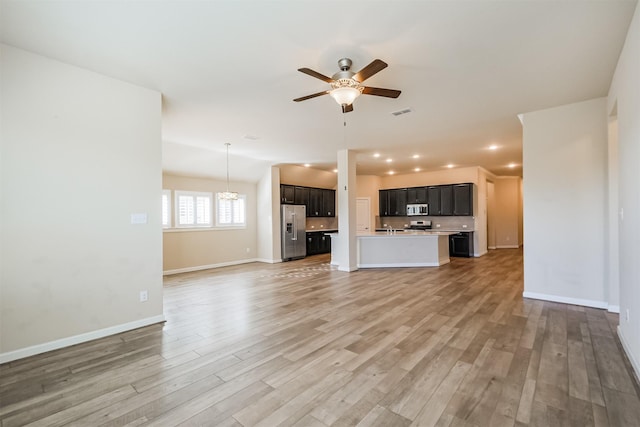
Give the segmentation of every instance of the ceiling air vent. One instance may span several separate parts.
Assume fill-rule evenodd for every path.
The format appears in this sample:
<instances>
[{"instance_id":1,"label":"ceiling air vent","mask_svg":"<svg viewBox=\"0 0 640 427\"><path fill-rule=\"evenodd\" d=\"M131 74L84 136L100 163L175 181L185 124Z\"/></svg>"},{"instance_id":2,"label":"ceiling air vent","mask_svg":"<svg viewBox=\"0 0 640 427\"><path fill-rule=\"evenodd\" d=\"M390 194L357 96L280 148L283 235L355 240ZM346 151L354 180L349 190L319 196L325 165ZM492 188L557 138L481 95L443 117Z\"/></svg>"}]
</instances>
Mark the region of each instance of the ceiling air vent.
<instances>
[{"instance_id":1,"label":"ceiling air vent","mask_svg":"<svg viewBox=\"0 0 640 427\"><path fill-rule=\"evenodd\" d=\"M413 111L409 108L407 108L405 109L396 111L391 113L392 115L397 116L405 114L412 112Z\"/></svg>"}]
</instances>

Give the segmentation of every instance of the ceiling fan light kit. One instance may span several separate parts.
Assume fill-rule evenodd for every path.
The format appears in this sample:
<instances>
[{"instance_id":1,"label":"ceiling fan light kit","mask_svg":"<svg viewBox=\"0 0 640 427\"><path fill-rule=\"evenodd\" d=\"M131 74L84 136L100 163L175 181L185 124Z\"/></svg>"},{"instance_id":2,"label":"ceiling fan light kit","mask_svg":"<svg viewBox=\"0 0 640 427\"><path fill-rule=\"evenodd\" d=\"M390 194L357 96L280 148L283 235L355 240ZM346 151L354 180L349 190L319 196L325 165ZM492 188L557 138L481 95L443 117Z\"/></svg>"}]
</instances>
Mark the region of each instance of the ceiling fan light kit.
<instances>
[{"instance_id":1,"label":"ceiling fan light kit","mask_svg":"<svg viewBox=\"0 0 640 427\"><path fill-rule=\"evenodd\" d=\"M330 96L338 103L338 105L344 106L352 104L355 99L361 94L361 90L357 88L350 86L345 86L341 87L337 87L330 92Z\"/></svg>"},{"instance_id":2,"label":"ceiling fan light kit","mask_svg":"<svg viewBox=\"0 0 640 427\"><path fill-rule=\"evenodd\" d=\"M361 85L362 82L387 67L387 64L383 61L376 59L357 73L350 71L352 61L348 58L343 58L338 61L340 71L336 73L330 78L313 70L306 68L300 68L298 71L329 83L333 89L294 99L297 102L328 94L342 107L343 113L353 111L352 103L362 94L379 96L392 98L396 98L400 95L401 91L397 90L368 87Z\"/></svg>"}]
</instances>

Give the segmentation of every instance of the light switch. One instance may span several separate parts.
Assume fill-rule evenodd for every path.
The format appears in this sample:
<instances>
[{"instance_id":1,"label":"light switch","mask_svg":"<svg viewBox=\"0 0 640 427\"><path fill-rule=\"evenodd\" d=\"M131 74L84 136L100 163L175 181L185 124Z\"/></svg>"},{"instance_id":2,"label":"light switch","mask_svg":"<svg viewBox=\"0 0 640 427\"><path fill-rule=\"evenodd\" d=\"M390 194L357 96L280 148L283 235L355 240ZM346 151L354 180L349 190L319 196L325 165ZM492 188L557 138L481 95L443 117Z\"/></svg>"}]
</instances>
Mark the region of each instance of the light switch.
<instances>
[{"instance_id":1,"label":"light switch","mask_svg":"<svg viewBox=\"0 0 640 427\"><path fill-rule=\"evenodd\" d=\"M134 213L132 214L131 215L131 224L146 224L147 222L147 214L145 213Z\"/></svg>"}]
</instances>

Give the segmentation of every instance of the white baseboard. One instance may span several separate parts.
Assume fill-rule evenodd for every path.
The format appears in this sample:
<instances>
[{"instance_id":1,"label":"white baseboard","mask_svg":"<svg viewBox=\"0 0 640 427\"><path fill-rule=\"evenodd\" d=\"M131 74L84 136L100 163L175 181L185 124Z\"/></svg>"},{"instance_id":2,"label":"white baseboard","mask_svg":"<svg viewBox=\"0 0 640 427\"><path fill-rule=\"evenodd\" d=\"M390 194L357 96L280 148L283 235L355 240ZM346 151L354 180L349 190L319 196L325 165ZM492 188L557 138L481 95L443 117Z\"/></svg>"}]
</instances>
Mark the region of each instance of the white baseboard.
<instances>
[{"instance_id":1,"label":"white baseboard","mask_svg":"<svg viewBox=\"0 0 640 427\"><path fill-rule=\"evenodd\" d=\"M494 248L498 249L517 249L521 246L519 245L499 245Z\"/></svg>"},{"instance_id":2,"label":"white baseboard","mask_svg":"<svg viewBox=\"0 0 640 427\"><path fill-rule=\"evenodd\" d=\"M624 350L635 372L636 381L640 382L640 362L635 358L627 341L619 324L617 328L618 335Z\"/></svg>"},{"instance_id":3,"label":"white baseboard","mask_svg":"<svg viewBox=\"0 0 640 427\"><path fill-rule=\"evenodd\" d=\"M362 264L358 264L358 268L383 268L406 267L436 267L450 263L450 258L445 261L439 262L431 262L409 263L382 263ZM352 269L347 271L353 271Z\"/></svg>"},{"instance_id":4,"label":"white baseboard","mask_svg":"<svg viewBox=\"0 0 640 427\"><path fill-rule=\"evenodd\" d=\"M165 322L164 314L106 328L77 335L48 342L0 354L0 364L5 363L24 358L70 346L86 342L150 325Z\"/></svg>"},{"instance_id":5,"label":"white baseboard","mask_svg":"<svg viewBox=\"0 0 640 427\"><path fill-rule=\"evenodd\" d=\"M562 303L576 305L584 306L602 309L608 309L608 304L603 301L590 300L567 297L552 295L529 292L526 291L522 293L524 298L528 298Z\"/></svg>"},{"instance_id":6,"label":"white baseboard","mask_svg":"<svg viewBox=\"0 0 640 427\"><path fill-rule=\"evenodd\" d=\"M188 267L177 269L167 270L163 271L163 276L204 270L217 268L229 266L237 265L261 261L255 257L251 259L237 260L226 262L213 264ZM270 262L265 260L260 262Z\"/></svg>"},{"instance_id":7,"label":"white baseboard","mask_svg":"<svg viewBox=\"0 0 640 427\"><path fill-rule=\"evenodd\" d=\"M272 259L259 258L255 259L256 262L271 263L269 264L281 263L282 261L282 259Z\"/></svg>"},{"instance_id":8,"label":"white baseboard","mask_svg":"<svg viewBox=\"0 0 640 427\"><path fill-rule=\"evenodd\" d=\"M486 251L476 253L475 252L473 256L476 257L480 257L486 255L488 252L488 250Z\"/></svg>"},{"instance_id":9,"label":"white baseboard","mask_svg":"<svg viewBox=\"0 0 640 427\"><path fill-rule=\"evenodd\" d=\"M608 306L607 310L610 312L619 314L620 312L620 306L616 305L608 305Z\"/></svg>"},{"instance_id":10,"label":"white baseboard","mask_svg":"<svg viewBox=\"0 0 640 427\"><path fill-rule=\"evenodd\" d=\"M495 250L496 248L496 246L488 246L488 249L491 250Z\"/></svg>"}]
</instances>

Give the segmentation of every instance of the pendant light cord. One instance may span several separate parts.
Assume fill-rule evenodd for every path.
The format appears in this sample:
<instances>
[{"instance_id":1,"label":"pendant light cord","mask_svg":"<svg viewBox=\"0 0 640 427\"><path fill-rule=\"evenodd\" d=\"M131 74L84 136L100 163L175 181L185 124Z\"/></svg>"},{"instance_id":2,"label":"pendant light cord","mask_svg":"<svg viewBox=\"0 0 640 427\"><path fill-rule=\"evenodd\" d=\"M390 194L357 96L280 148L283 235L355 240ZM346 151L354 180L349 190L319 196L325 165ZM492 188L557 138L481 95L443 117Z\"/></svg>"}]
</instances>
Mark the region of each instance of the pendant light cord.
<instances>
[{"instance_id":1,"label":"pendant light cord","mask_svg":"<svg viewBox=\"0 0 640 427\"><path fill-rule=\"evenodd\" d=\"M229 193L229 147L230 143L225 143L226 147L226 179L227 183L226 190L227 188L227 193Z\"/></svg>"}]
</instances>

